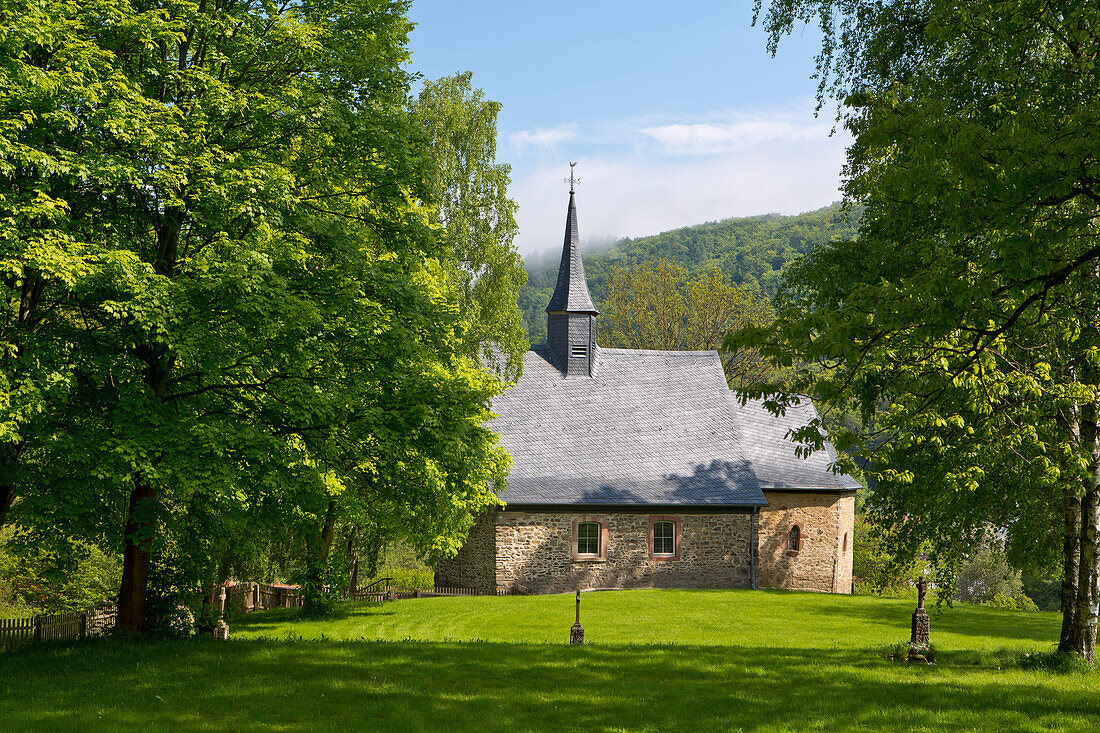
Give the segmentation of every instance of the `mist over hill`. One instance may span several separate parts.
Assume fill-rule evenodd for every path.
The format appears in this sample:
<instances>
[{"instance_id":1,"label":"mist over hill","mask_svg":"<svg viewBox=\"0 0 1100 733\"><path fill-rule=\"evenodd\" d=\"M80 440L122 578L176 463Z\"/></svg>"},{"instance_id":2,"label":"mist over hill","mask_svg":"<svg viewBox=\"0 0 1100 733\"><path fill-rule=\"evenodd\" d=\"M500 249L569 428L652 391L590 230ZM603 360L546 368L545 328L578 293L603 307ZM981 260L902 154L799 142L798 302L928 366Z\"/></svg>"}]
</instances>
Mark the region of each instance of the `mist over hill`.
<instances>
[{"instance_id":1,"label":"mist over hill","mask_svg":"<svg viewBox=\"0 0 1100 733\"><path fill-rule=\"evenodd\" d=\"M716 267L735 282L755 286L772 297L778 288L783 267L790 261L829 241L856 237L859 211L844 210L839 202L823 208L796 215L769 214L749 217L733 218L686 227L636 239L624 238L607 247L584 251L584 264L590 291L599 309L607 293L610 274L615 265L631 265L664 257L673 260L694 275ZM520 293L519 304L531 343L543 343L546 337L545 309L553 292L560 256L560 249L527 257L528 281Z\"/></svg>"}]
</instances>

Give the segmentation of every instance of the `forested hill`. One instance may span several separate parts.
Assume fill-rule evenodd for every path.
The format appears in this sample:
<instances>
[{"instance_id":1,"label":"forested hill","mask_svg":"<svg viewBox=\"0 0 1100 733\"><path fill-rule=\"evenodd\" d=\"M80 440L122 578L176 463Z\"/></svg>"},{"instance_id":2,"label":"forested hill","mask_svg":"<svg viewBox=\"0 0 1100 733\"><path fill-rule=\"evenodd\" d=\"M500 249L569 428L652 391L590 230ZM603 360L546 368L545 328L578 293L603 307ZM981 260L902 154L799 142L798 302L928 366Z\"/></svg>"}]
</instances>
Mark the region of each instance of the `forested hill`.
<instances>
[{"instance_id":1,"label":"forested hill","mask_svg":"<svg viewBox=\"0 0 1100 733\"><path fill-rule=\"evenodd\" d=\"M584 253L584 263L590 290L599 308L606 296L611 269L616 265L631 264L667 257L694 274L717 267L736 282L754 284L771 296L778 288L781 270L787 262L827 241L855 237L857 213L843 211L840 203L791 217L775 214L730 219L682 228L643 238L620 240L607 250ZM543 343L546 337L545 309L555 285L560 251L528 259L528 282L520 292L519 303L531 343Z\"/></svg>"}]
</instances>

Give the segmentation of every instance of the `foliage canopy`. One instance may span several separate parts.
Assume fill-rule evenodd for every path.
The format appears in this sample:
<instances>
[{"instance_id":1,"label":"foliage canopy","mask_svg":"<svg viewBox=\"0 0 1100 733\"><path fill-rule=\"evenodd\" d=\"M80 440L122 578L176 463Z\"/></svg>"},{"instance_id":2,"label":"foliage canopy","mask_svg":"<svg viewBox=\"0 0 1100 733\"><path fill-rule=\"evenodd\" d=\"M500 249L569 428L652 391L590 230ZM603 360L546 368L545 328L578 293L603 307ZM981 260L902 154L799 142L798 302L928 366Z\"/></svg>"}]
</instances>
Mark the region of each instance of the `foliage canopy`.
<instances>
[{"instance_id":1,"label":"foliage canopy","mask_svg":"<svg viewBox=\"0 0 1100 733\"><path fill-rule=\"evenodd\" d=\"M493 502L492 484L505 472L506 458L482 423L501 384L468 355L453 276L456 249L426 214L440 192L430 190L426 131L409 109L406 2L391 0L305 0L286 4L243 0L13 1L0 8L0 259L8 307L2 324L0 512L9 507L26 546L84 540L124 550L119 625L141 631L149 572L166 588L210 589L227 574L230 559L253 556L288 533L305 547L311 583L321 585L337 530L344 522L404 533L427 553L451 550L476 509Z\"/></svg>"},{"instance_id":2,"label":"foliage canopy","mask_svg":"<svg viewBox=\"0 0 1100 733\"><path fill-rule=\"evenodd\" d=\"M1039 565L1061 555L1065 576L1063 646L1091 659L1097 623L1100 432L1097 428L1100 354L1097 337L1100 171L1094 132L1100 117L1097 8L1095 2L1006 2L961 4L928 0L882 3L859 0L777 0L763 14L772 48L800 22L818 22L825 38L818 64L821 94L842 102L841 119L855 138L848 152L845 191L850 202L865 207L858 237L817 250L788 270L775 328L743 333L738 343L758 346L778 361L806 363L793 387L834 408L857 407L881 431L878 438L860 430L843 431L834 438L870 466L879 484L873 510L909 548L931 539L942 568L957 564L990 525L1009 532L1009 553ZM780 410L786 385L769 390ZM817 443L821 436L812 428L801 437Z\"/></svg>"}]
</instances>

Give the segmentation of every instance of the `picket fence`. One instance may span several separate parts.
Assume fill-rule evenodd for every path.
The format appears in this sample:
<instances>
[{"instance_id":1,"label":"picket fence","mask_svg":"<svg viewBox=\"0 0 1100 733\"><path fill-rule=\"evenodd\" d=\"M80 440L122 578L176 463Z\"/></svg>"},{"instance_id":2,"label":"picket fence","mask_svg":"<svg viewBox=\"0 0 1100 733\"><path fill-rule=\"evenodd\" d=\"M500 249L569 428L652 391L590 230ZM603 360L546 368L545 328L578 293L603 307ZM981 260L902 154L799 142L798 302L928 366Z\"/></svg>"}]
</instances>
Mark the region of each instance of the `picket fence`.
<instances>
[{"instance_id":1,"label":"picket fence","mask_svg":"<svg viewBox=\"0 0 1100 733\"><path fill-rule=\"evenodd\" d=\"M117 611L113 608L81 612L76 612L48 615L38 615L28 618L0 620L0 651L5 651L36 642L80 639L107 635L114 629Z\"/></svg>"},{"instance_id":2,"label":"picket fence","mask_svg":"<svg viewBox=\"0 0 1100 733\"><path fill-rule=\"evenodd\" d=\"M423 588L396 592L396 599L455 596L507 596L516 594L515 588L486 590L467 588L437 586L433 588Z\"/></svg>"}]
</instances>

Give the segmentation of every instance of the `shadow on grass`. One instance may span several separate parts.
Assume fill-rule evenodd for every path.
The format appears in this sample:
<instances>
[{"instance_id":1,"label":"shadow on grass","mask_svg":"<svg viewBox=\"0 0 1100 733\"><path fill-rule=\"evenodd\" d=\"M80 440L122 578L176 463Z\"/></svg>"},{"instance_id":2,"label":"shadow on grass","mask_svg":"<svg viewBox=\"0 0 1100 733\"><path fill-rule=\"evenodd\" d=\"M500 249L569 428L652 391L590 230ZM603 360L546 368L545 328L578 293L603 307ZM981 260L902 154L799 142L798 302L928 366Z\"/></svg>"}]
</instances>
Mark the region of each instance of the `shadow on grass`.
<instances>
[{"instance_id":1,"label":"shadow on grass","mask_svg":"<svg viewBox=\"0 0 1100 733\"><path fill-rule=\"evenodd\" d=\"M174 642L161 644L108 641L21 652L0 659L0 718L5 729L79 730L121 728L211 730L435 730L786 730L890 730L939 729L1004 730L1089 729L1100 725L1100 674L1052 675L1042 673L897 665L866 651L775 648L742 649L707 646L570 646L542 644L389 642Z\"/></svg>"},{"instance_id":2,"label":"shadow on grass","mask_svg":"<svg viewBox=\"0 0 1100 733\"><path fill-rule=\"evenodd\" d=\"M313 624L322 624L359 618L377 618L397 615L393 607L383 603L351 602L338 604L330 613L319 619L302 618L301 609L293 608L273 609L261 612L236 615L230 618L231 630L263 631L275 628L292 629L294 623Z\"/></svg>"}]
</instances>

